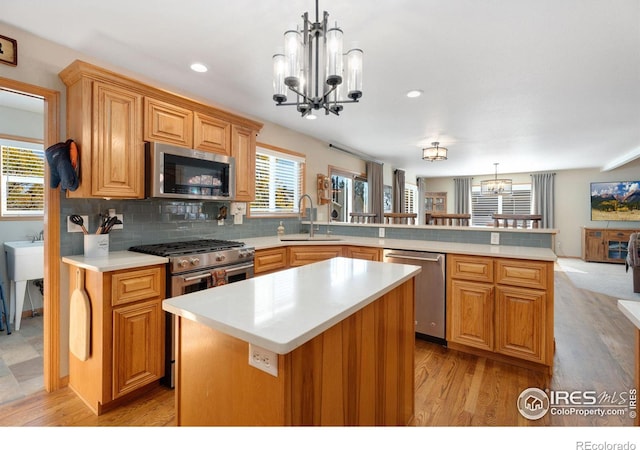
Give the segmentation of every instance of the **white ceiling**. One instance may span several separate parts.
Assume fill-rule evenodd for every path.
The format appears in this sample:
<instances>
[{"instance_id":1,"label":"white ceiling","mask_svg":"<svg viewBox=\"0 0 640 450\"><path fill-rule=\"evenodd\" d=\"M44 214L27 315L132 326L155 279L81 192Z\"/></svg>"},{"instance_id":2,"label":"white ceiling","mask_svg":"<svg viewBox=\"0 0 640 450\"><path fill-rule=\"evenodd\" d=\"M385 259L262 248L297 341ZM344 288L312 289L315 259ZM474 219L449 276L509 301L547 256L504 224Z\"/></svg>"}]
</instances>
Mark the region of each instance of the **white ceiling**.
<instances>
[{"instance_id":1,"label":"white ceiling","mask_svg":"<svg viewBox=\"0 0 640 450\"><path fill-rule=\"evenodd\" d=\"M315 122L300 118L293 107L276 107L272 101L271 56L282 48L282 32L302 23L301 16L307 10L313 17L315 9L313 0L153 0L58 0L54 2L23 0L2 3L3 21L106 62L260 120L272 122L340 146L365 153L418 176L444 176L492 174L497 161L499 174L580 168L603 168L640 156L640 0L320 0L320 11L326 10L344 31L345 48L358 47L364 50L363 98L359 104L347 105L339 117L321 115ZM449 148L449 160L434 163L422 162L420 149L435 140ZM204 74L192 73L188 67L194 60L206 64L210 70ZM404 97L409 89L422 89L425 95L415 100Z\"/></svg>"}]
</instances>

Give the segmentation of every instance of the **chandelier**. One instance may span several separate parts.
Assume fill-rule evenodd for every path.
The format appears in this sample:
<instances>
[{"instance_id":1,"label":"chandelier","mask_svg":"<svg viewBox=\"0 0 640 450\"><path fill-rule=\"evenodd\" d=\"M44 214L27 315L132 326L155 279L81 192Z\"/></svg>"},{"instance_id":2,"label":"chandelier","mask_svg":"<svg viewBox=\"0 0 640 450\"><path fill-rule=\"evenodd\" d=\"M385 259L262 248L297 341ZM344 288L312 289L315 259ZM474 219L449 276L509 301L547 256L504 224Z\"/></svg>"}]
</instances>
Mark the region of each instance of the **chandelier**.
<instances>
[{"instance_id":1,"label":"chandelier","mask_svg":"<svg viewBox=\"0 0 640 450\"><path fill-rule=\"evenodd\" d=\"M277 105L295 105L303 117L314 118L313 110L325 109L325 115L331 113L338 115L342 111L344 103L356 103L362 95L362 77L363 53L361 49L353 48L343 55L343 33L337 24L329 29L328 18L329 14L325 11L321 22L319 18L318 0L315 1L315 22L310 22L307 11L303 16L303 31L291 30L284 32L284 53L273 55L273 82L274 92L273 99ZM289 94L293 99L287 103Z\"/></svg>"},{"instance_id":2,"label":"chandelier","mask_svg":"<svg viewBox=\"0 0 640 450\"><path fill-rule=\"evenodd\" d=\"M439 142L432 142L432 147L424 148L422 157L423 159L431 162L436 161L447 160L448 149L443 147L439 147Z\"/></svg>"},{"instance_id":3,"label":"chandelier","mask_svg":"<svg viewBox=\"0 0 640 450\"><path fill-rule=\"evenodd\" d=\"M494 179L490 180L485 180L481 181L481 195L512 195L512 179L497 179L497 167L498 163L494 163L495 167L495 174Z\"/></svg>"}]
</instances>

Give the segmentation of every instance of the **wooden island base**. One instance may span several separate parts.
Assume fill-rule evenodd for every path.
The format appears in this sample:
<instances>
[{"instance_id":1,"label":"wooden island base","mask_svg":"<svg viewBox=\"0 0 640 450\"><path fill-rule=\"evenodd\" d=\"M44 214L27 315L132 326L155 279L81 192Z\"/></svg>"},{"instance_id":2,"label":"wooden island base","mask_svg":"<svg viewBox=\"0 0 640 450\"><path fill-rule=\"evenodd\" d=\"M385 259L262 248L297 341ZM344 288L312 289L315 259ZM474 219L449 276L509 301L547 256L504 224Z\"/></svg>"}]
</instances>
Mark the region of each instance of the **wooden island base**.
<instances>
[{"instance_id":1,"label":"wooden island base","mask_svg":"<svg viewBox=\"0 0 640 450\"><path fill-rule=\"evenodd\" d=\"M278 355L278 378L248 365L249 346L246 342L185 318L178 316L178 340L176 398L176 424L183 426L254 426L315 425L344 426L357 425L407 425L414 416L414 282L412 278L327 330L285 355Z\"/></svg>"}]
</instances>

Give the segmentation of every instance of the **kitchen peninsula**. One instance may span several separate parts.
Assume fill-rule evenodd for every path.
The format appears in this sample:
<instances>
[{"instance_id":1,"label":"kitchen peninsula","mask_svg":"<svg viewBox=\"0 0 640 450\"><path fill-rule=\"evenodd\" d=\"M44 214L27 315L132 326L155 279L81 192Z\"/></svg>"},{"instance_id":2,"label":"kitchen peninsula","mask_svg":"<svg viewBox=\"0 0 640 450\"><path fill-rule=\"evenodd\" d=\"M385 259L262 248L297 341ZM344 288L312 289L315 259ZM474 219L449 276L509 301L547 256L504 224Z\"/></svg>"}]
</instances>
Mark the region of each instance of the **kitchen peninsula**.
<instances>
[{"instance_id":1,"label":"kitchen peninsula","mask_svg":"<svg viewBox=\"0 0 640 450\"><path fill-rule=\"evenodd\" d=\"M414 415L414 278L420 271L420 267L339 257L165 300L162 309L176 315L178 331L176 405L177 424L183 426L210 425L407 425Z\"/></svg>"}]
</instances>

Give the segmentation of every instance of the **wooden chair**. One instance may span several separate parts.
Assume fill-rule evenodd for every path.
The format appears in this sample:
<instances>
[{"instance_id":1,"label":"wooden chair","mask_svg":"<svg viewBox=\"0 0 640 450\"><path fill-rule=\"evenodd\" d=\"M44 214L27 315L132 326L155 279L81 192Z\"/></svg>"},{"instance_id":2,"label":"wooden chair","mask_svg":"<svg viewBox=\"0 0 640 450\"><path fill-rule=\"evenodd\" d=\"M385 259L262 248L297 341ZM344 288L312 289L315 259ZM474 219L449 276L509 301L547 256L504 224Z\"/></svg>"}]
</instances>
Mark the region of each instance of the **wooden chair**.
<instances>
[{"instance_id":1,"label":"wooden chair","mask_svg":"<svg viewBox=\"0 0 640 450\"><path fill-rule=\"evenodd\" d=\"M413 225L416 223L417 215L416 213L384 213L384 222L387 224L406 224Z\"/></svg>"},{"instance_id":2,"label":"wooden chair","mask_svg":"<svg viewBox=\"0 0 640 450\"><path fill-rule=\"evenodd\" d=\"M354 212L350 213L350 222L353 223L365 224L368 223L376 223L376 216L378 216L374 213L352 213Z\"/></svg>"},{"instance_id":3,"label":"wooden chair","mask_svg":"<svg viewBox=\"0 0 640 450\"><path fill-rule=\"evenodd\" d=\"M529 223L531 223L531 228L535 229L540 228L540 224L542 220L542 215L524 214L519 215L517 214L493 214L492 216L494 220L494 227L513 228L529 228Z\"/></svg>"},{"instance_id":4,"label":"wooden chair","mask_svg":"<svg viewBox=\"0 0 640 450\"><path fill-rule=\"evenodd\" d=\"M434 225L457 226L469 226L471 219L471 214L452 214L434 213L430 213L430 220L425 223Z\"/></svg>"}]
</instances>

